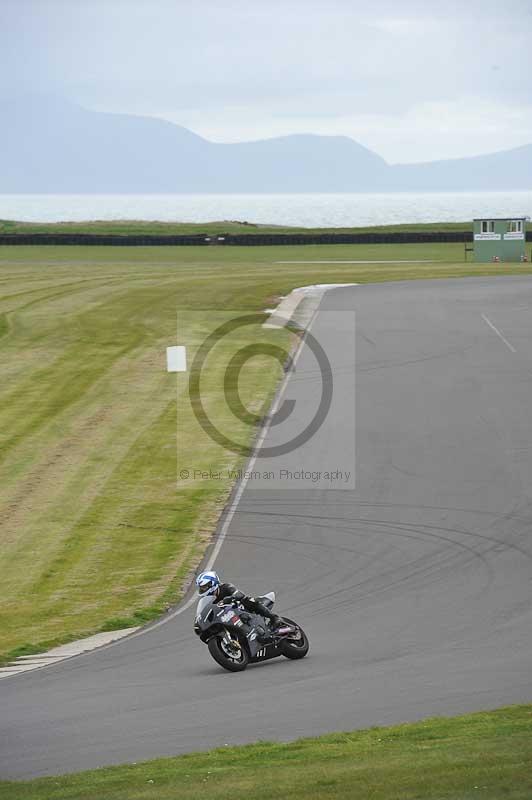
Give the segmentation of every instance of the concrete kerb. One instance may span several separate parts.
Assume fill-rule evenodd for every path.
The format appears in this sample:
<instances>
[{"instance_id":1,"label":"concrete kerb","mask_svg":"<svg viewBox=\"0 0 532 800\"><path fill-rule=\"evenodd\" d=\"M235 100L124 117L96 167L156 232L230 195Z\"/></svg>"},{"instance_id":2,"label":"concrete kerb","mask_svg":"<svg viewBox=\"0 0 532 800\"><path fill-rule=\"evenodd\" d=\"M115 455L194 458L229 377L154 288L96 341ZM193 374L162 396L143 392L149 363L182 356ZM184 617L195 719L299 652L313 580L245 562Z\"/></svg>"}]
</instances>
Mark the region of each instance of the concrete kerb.
<instances>
[{"instance_id":1,"label":"concrete kerb","mask_svg":"<svg viewBox=\"0 0 532 800\"><path fill-rule=\"evenodd\" d=\"M354 283L335 283L333 284L316 284L295 288L287 296L282 298L276 309L271 311L269 319L263 324L263 328L277 328L286 326L290 321L303 329L307 327L318 308L325 293L332 289L358 285Z\"/></svg>"},{"instance_id":2,"label":"concrete kerb","mask_svg":"<svg viewBox=\"0 0 532 800\"><path fill-rule=\"evenodd\" d=\"M137 631L140 626L100 633L56 647L46 652L17 658L13 663L0 669L0 679L6 677L51 665L80 654L91 651L117 641Z\"/></svg>"}]
</instances>

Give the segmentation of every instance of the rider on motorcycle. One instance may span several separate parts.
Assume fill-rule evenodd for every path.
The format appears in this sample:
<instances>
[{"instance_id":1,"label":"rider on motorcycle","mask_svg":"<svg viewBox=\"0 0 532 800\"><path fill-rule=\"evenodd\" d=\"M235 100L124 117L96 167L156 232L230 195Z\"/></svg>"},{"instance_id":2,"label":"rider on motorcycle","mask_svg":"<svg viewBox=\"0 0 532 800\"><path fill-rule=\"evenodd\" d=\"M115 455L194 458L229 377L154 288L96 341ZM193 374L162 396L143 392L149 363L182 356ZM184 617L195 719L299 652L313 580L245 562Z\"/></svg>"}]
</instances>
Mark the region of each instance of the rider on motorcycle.
<instances>
[{"instance_id":1,"label":"rider on motorcycle","mask_svg":"<svg viewBox=\"0 0 532 800\"><path fill-rule=\"evenodd\" d=\"M221 583L219 577L215 571L204 571L196 579L196 584L200 596L212 596L215 602L219 603L230 604L234 601L240 603L246 610L264 617L271 621L271 625L274 630L286 624L279 616L273 613L263 604L253 597L247 596L231 583Z\"/></svg>"}]
</instances>

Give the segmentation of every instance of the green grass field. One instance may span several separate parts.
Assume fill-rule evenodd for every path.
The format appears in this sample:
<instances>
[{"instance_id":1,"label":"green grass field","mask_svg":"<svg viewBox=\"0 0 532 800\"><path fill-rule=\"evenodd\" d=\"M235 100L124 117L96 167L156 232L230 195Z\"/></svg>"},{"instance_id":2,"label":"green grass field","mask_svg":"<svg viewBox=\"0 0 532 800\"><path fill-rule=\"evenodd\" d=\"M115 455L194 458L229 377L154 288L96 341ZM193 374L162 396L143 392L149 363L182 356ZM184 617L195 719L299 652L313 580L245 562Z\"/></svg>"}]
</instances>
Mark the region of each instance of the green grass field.
<instances>
[{"instance_id":1,"label":"green grass field","mask_svg":"<svg viewBox=\"0 0 532 800\"><path fill-rule=\"evenodd\" d=\"M293 226L260 225L242 221L222 221L203 223L191 223L136 220L120 220L46 223L24 222L13 220L0 220L0 233L79 233L136 234L160 234L243 233L343 233L356 232L439 231L472 231L472 222L460 222L422 223L342 228L309 228Z\"/></svg>"},{"instance_id":2,"label":"green grass field","mask_svg":"<svg viewBox=\"0 0 532 800\"><path fill-rule=\"evenodd\" d=\"M358 282L530 272L530 265L464 265L462 245L409 245L337 246L328 247L200 248L0 247L0 652L3 660L103 629L141 624L178 599L191 568L199 561L230 489L230 481L179 481L179 469L235 467L239 458L214 444L201 430L191 414L184 376L177 376L165 372L165 347L176 342L176 314L180 312L180 335L192 353L212 324L214 311L262 311L296 286L316 282ZM274 391L280 370L264 369L264 362L257 358L242 374L241 389L248 406L261 412ZM278 265L276 260L325 259L436 259L432 264ZM210 409L224 408L220 371L212 368L205 390ZM226 413L223 424L244 442L252 431ZM285 332L269 332L264 338L288 343ZM244 334L226 350L246 340Z\"/></svg>"},{"instance_id":3,"label":"green grass field","mask_svg":"<svg viewBox=\"0 0 532 800\"><path fill-rule=\"evenodd\" d=\"M527 705L453 718L438 718L412 724L347 733L338 733L288 744L260 743L243 747L227 747L206 753L161 759L154 761L26 782L0 782L0 800L144 800L149 798L182 800L244 798L256 800L328 800L344 798L349 800L528 800L532 795L532 706Z\"/></svg>"}]
</instances>

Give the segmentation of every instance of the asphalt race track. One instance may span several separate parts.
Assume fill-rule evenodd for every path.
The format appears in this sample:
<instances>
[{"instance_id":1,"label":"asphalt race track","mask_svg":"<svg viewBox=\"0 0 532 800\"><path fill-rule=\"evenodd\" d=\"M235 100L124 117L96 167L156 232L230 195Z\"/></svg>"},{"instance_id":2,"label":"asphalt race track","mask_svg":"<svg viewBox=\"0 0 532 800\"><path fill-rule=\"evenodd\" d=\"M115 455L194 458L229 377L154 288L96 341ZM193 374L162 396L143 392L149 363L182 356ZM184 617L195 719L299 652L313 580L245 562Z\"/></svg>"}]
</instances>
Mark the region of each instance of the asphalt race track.
<instances>
[{"instance_id":1,"label":"asphalt race track","mask_svg":"<svg viewBox=\"0 0 532 800\"><path fill-rule=\"evenodd\" d=\"M282 488L248 481L215 565L222 576L252 593L276 589L279 610L303 624L312 642L309 657L297 663L279 659L231 675L218 667L192 632L193 608L143 634L52 667L0 680L0 777L21 778L60 773L255 740L292 738L532 701L532 276L379 284L334 290L325 296L312 329L333 343L334 403L319 434L300 449L279 459L287 469L318 469L350 460L353 396L341 386L352 378L354 363L344 347L344 332L336 329L334 310L356 310L356 487ZM302 405L320 392L320 377L305 348L285 394ZM279 425L265 439L282 436ZM283 424L296 426L297 413Z\"/></svg>"}]
</instances>

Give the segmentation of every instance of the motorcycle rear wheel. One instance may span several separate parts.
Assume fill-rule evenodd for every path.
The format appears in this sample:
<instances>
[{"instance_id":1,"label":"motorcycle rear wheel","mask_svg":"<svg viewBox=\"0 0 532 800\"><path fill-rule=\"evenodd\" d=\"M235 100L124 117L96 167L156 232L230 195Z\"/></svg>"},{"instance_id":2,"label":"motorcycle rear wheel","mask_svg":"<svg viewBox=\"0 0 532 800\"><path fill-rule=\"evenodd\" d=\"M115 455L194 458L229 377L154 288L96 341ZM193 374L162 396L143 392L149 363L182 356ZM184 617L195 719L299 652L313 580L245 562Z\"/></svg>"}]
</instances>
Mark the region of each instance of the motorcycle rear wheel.
<instances>
[{"instance_id":1,"label":"motorcycle rear wheel","mask_svg":"<svg viewBox=\"0 0 532 800\"><path fill-rule=\"evenodd\" d=\"M306 656L309 650L309 640L305 633L293 620L283 617L286 622L296 627L299 638L283 638L279 644L279 649L283 655L289 659L294 660L300 659Z\"/></svg>"},{"instance_id":2,"label":"motorcycle rear wheel","mask_svg":"<svg viewBox=\"0 0 532 800\"><path fill-rule=\"evenodd\" d=\"M219 634L211 638L208 642L208 648L211 655L216 662L225 669L232 672L237 672L245 670L249 662L249 656L245 647L235 636L231 636L232 647L228 647L226 639L227 631L223 634Z\"/></svg>"}]
</instances>

